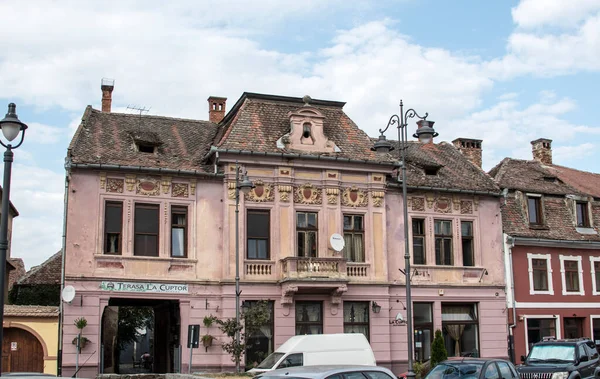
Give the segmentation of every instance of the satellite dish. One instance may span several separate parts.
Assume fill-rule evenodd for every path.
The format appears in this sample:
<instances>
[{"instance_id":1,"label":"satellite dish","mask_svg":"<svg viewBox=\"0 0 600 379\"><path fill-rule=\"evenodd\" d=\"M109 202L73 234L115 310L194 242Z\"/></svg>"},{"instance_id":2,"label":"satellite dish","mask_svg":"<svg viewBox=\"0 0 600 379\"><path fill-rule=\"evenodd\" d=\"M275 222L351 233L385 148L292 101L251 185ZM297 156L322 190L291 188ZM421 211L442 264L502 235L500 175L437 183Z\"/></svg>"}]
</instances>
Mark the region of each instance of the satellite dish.
<instances>
[{"instance_id":1,"label":"satellite dish","mask_svg":"<svg viewBox=\"0 0 600 379\"><path fill-rule=\"evenodd\" d=\"M330 240L330 244L333 249L337 252L339 252L343 250L345 245L345 242L344 237L337 233L335 233L331 235Z\"/></svg>"},{"instance_id":2,"label":"satellite dish","mask_svg":"<svg viewBox=\"0 0 600 379\"><path fill-rule=\"evenodd\" d=\"M404 321L403 315L400 312L396 315L395 320L398 321Z\"/></svg>"},{"instance_id":3,"label":"satellite dish","mask_svg":"<svg viewBox=\"0 0 600 379\"><path fill-rule=\"evenodd\" d=\"M74 299L76 292L75 288L70 285L68 285L63 288L61 296L63 301L69 303Z\"/></svg>"}]
</instances>

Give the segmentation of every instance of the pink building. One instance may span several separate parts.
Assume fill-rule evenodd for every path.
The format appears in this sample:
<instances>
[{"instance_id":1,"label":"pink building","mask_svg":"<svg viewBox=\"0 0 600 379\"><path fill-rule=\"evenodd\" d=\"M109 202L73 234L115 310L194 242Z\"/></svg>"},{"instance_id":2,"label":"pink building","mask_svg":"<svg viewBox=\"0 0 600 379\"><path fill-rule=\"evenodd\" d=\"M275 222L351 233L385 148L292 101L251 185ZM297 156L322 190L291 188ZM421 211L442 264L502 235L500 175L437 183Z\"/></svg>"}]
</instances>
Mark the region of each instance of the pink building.
<instances>
[{"instance_id":1,"label":"pink building","mask_svg":"<svg viewBox=\"0 0 600 379\"><path fill-rule=\"evenodd\" d=\"M240 199L239 228L241 299L247 306L258 300L268 300L272 306L271 322L251 342L245 365L251 365L295 334L361 332L368 337L379 363L399 373L405 370L407 358L406 327L391 325L398 313L406 317L402 199L396 176L395 155L379 156L370 150L374 142L345 114L341 102L245 93L227 113L225 98L209 98L209 122L110 112L112 86L103 86L103 111L87 108L68 151L69 186L65 284L76 287L76 298L64 307L63 376L75 368L74 319L84 316L89 323L84 332L90 343L80 352L81 376L114 371L117 360L114 353L116 313L123 306L153 307L155 328L151 345L155 372L187 371L190 353L186 346L188 325L200 324L200 335L214 335L212 347L193 349L193 370L231 370L235 364L220 345L228 340L214 325L206 329L202 318L212 315L224 320L235 316L235 161L243 166L256 188ZM458 148L446 142L425 144L410 142L408 152L409 213L414 267L412 271L416 358L428 359L434 330L442 329L450 355L471 354L494 357L507 357L504 271L498 186L477 166L481 156L480 141L457 140ZM330 244L330 236L336 233L344 237L345 249L337 253ZM120 366L134 363L120 356Z\"/></svg>"}]
</instances>

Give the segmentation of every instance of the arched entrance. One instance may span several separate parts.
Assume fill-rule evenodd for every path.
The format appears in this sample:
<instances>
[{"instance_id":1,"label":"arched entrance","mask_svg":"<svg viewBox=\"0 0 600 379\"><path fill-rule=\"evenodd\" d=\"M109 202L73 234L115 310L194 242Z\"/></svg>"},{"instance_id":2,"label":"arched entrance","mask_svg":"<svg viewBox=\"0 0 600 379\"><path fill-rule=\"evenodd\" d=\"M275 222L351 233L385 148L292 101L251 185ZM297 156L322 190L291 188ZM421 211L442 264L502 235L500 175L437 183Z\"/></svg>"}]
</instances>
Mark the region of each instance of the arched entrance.
<instances>
[{"instance_id":1,"label":"arched entrance","mask_svg":"<svg viewBox=\"0 0 600 379\"><path fill-rule=\"evenodd\" d=\"M31 333L23 329L17 328L4 328L4 333L2 351L2 367L5 372L44 372L44 354L43 347L39 340Z\"/></svg>"}]
</instances>

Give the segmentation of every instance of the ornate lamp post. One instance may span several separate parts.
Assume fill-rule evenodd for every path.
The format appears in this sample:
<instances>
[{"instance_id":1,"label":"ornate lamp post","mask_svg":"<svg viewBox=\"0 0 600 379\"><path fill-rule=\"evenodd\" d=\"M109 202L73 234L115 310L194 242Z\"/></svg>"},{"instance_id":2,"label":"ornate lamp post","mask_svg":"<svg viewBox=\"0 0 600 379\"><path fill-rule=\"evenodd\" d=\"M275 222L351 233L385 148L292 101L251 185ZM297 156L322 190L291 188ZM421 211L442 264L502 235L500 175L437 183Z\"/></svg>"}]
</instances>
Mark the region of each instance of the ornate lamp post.
<instances>
[{"instance_id":1,"label":"ornate lamp post","mask_svg":"<svg viewBox=\"0 0 600 379\"><path fill-rule=\"evenodd\" d=\"M242 169L236 160L235 203L235 264L236 262L235 271L235 283L236 305L236 312L235 317L237 329L235 335L236 347L239 347L240 343L240 298L241 292L239 288L240 275L239 274L239 208L240 192L246 194L250 192L255 186L248 178L246 170L242 173ZM236 372L240 373L240 361L239 356L236 356Z\"/></svg>"},{"instance_id":2,"label":"ornate lamp post","mask_svg":"<svg viewBox=\"0 0 600 379\"><path fill-rule=\"evenodd\" d=\"M404 223L405 257L406 299L408 358L408 368L407 379L413 379L416 375L413 369L413 327L410 270L410 260L409 241L407 193L406 172L407 126L407 119L416 117L420 120L417 123L419 127L413 136L423 143L429 143L432 139L438 135L433 128L434 122L426 120L428 112L423 117L419 116L415 110L411 108L404 112L403 107L403 102L400 100L400 116L395 114L391 116L385 129L379 129L380 135L377 141L371 149L373 151L384 154L394 150L394 146L387 140L384 134L390 126L396 126L398 131L399 150L402 167L402 186Z\"/></svg>"},{"instance_id":3,"label":"ornate lamp post","mask_svg":"<svg viewBox=\"0 0 600 379\"><path fill-rule=\"evenodd\" d=\"M5 284L6 280L6 265L8 245L8 221L10 201L10 193L11 169L13 159L13 154L12 150L18 148L24 142L25 130L29 127L20 121L16 113L16 106L13 102L8 105L8 112L4 119L0 120L0 125L2 132L9 144L5 144L0 138L0 144L6 148L4 155L4 169L2 201L0 224L0 321L0 346L3 346L3 324ZM10 143L17 138L21 132L21 137L19 143L14 146ZM0 376L2 373L2 360L0 360Z\"/></svg>"}]
</instances>

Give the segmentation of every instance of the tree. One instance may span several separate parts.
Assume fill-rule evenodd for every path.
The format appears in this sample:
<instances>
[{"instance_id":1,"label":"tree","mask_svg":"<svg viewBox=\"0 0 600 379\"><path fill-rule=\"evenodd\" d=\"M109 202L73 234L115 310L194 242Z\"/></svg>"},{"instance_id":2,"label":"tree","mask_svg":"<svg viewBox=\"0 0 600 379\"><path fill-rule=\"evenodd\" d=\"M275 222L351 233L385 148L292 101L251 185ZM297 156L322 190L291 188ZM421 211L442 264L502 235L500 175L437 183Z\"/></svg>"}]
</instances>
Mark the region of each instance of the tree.
<instances>
[{"instance_id":1,"label":"tree","mask_svg":"<svg viewBox=\"0 0 600 379\"><path fill-rule=\"evenodd\" d=\"M444 341L441 330L437 329L435 333L435 337L431 348L430 369L432 369L438 364L448 358L447 351L445 347Z\"/></svg>"},{"instance_id":2,"label":"tree","mask_svg":"<svg viewBox=\"0 0 600 379\"><path fill-rule=\"evenodd\" d=\"M145 329L150 330L153 328L154 314L152 307L140 307L123 306L119 307L118 322L118 338L117 347L120 352L128 345L138 340L139 336L138 330L142 330Z\"/></svg>"}]
</instances>

